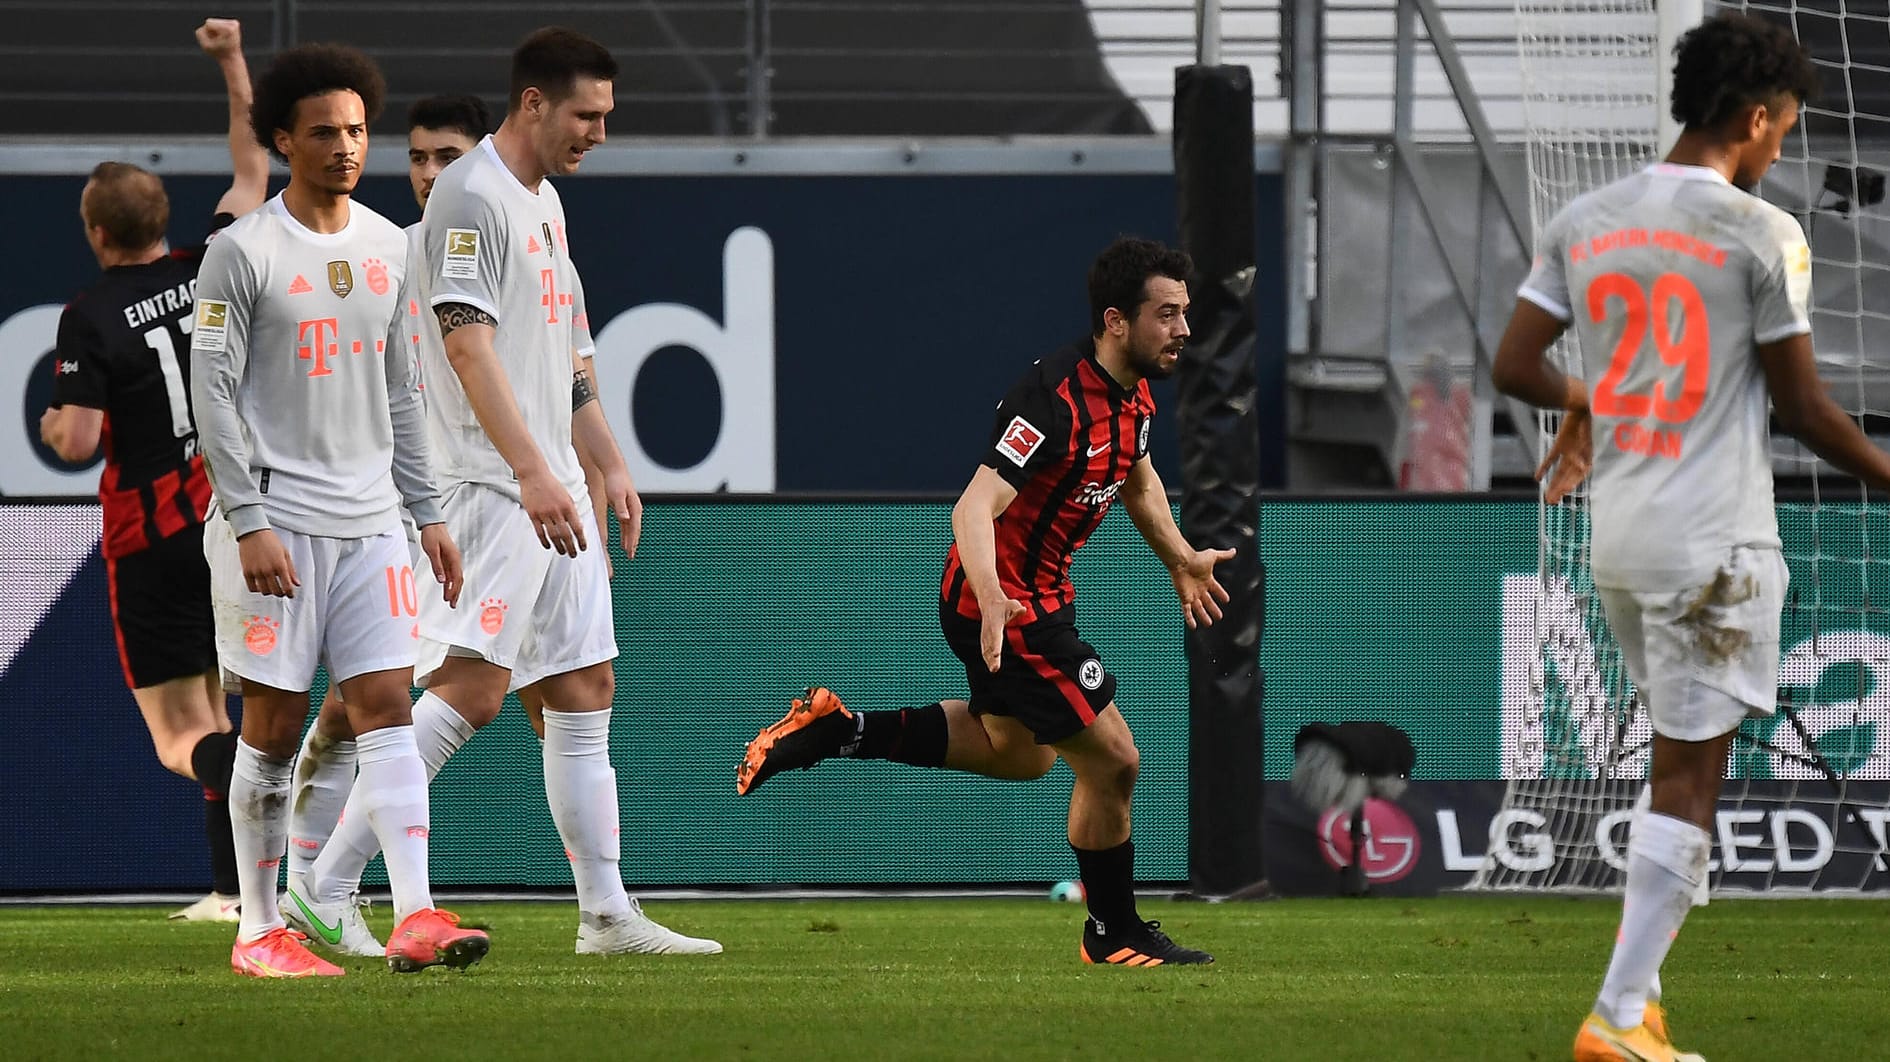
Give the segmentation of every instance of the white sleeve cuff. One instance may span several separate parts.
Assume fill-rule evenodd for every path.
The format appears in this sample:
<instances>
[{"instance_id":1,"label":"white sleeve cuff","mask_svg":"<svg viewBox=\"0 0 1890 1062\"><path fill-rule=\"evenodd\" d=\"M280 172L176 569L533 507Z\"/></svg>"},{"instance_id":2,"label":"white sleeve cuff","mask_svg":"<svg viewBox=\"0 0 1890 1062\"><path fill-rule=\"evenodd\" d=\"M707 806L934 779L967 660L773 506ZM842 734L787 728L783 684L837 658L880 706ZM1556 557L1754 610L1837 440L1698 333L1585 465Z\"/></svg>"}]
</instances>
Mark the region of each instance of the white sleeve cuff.
<instances>
[{"instance_id":1,"label":"white sleeve cuff","mask_svg":"<svg viewBox=\"0 0 1890 1062\"><path fill-rule=\"evenodd\" d=\"M1572 319L1572 313L1568 307L1552 297L1525 283L1518 291L1518 297L1529 301L1565 324Z\"/></svg>"},{"instance_id":2,"label":"white sleeve cuff","mask_svg":"<svg viewBox=\"0 0 1890 1062\"><path fill-rule=\"evenodd\" d=\"M1754 338L1755 344L1761 345L1773 343L1793 336L1809 334L1812 330L1809 322L1801 320L1760 333L1755 333Z\"/></svg>"}]
</instances>

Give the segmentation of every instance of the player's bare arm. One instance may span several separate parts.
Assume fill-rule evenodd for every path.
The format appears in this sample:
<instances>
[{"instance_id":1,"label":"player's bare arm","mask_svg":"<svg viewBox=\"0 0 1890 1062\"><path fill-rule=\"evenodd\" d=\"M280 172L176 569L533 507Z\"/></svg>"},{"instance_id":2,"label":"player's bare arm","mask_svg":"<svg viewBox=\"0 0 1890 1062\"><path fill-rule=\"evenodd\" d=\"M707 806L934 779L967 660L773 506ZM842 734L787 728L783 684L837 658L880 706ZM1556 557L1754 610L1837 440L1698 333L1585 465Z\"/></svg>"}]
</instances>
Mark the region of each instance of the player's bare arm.
<instances>
[{"instance_id":1,"label":"player's bare arm","mask_svg":"<svg viewBox=\"0 0 1890 1062\"><path fill-rule=\"evenodd\" d=\"M591 500L596 528L601 542L607 542L609 506L606 499L605 479L602 472L585 447L574 427L573 436L573 446L584 474L587 493ZM607 576L614 575L612 562L606 550L604 558Z\"/></svg>"},{"instance_id":2,"label":"player's bare arm","mask_svg":"<svg viewBox=\"0 0 1890 1062\"><path fill-rule=\"evenodd\" d=\"M1188 543L1177 525L1164 487L1149 458L1144 456L1131 466L1122 495L1123 503L1141 535L1171 573L1188 628L1207 627L1222 617L1220 605L1230 600L1229 592L1215 579L1214 566L1235 557L1234 549L1196 550Z\"/></svg>"},{"instance_id":3,"label":"player's bare arm","mask_svg":"<svg viewBox=\"0 0 1890 1062\"><path fill-rule=\"evenodd\" d=\"M40 435L42 442L55 451L62 460L75 463L89 461L96 453L101 442L104 419L104 410L72 405L49 407L42 416L40 424Z\"/></svg>"},{"instance_id":4,"label":"player's bare arm","mask_svg":"<svg viewBox=\"0 0 1890 1062\"><path fill-rule=\"evenodd\" d=\"M228 139L233 169L233 182L216 205L216 212L240 216L260 206L266 198L269 169L268 155L250 131L250 113L253 88L242 47L240 22L234 19L210 18L195 30L195 37L202 50L216 60L225 82L229 115Z\"/></svg>"},{"instance_id":5,"label":"player's bare arm","mask_svg":"<svg viewBox=\"0 0 1890 1062\"><path fill-rule=\"evenodd\" d=\"M1553 367L1547 352L1566 327L1564 323L1533 301L1520 298L1499 345L1492 371L1492 381L1497 390L1541 408L1562 409L1567 413L1553 443L1535 473L1539 480L1546 478L1545 497L1552 505L1584 480L1592 466L1591 419L1584 382Z\"/></svg>"},{"instance_id":6,"label":"player's bare arm","mask_svg":"<svg viewBox=\"0 0 1890 1062\"><path fill-rule=\"evenodd\" d=\"M494 347L497 323L490 313L467 303L447 302L435 307L447 360L458 378L479 423L520 483L520 499L543 546L570 557L588 547L581 520L569 492L559 483L529 433Z\"/></svg>"},{"instance_id":7,"label":"player's bare arm","mask_svg":"<svg viewBox=\"0 0 1890 1062\"><path fill-rule=\"evenodd\" d=\"M587 482L594 468L601 485L602 501L617 515L622 531L625 555L633 559L640 536L642 505L625 461L598 401L595 383L588 360L573 353L573 406L572 429L574 447L586 469ZM601 534L604 508L595 507Z\"/></svg>"},{"instance_id":8,"label":"player's bare arm","mask_svg":"<svg viewBox=\"0 0 1890 1062\"><path fill-rule=\"evenodd\" d=\"M993 672L999 670L1005 627L1028 611L1022 603L1008 597L1001 586L996 564L995 521L1017 496L1018 491L988 466L981 465L952 509L952 525L961 563L980 610L982 620L981 647L984 663Z\"/></svg>"},{"instance_id":9,"label":"player's bare arm","mask_svg":"<svg viewBox=\"0 0 1890 1062\"><path fill-rule=\"evenodd\" d=\"M1859 479L1875 489L1890 489L1890 456L1872 444L1850 415L1831 398L1816 368L1812 340L1806 333L1757 347L1772 403L1781 428L1804 443L1809 449L1836 468Z\"/></svg>"}]
</instances>

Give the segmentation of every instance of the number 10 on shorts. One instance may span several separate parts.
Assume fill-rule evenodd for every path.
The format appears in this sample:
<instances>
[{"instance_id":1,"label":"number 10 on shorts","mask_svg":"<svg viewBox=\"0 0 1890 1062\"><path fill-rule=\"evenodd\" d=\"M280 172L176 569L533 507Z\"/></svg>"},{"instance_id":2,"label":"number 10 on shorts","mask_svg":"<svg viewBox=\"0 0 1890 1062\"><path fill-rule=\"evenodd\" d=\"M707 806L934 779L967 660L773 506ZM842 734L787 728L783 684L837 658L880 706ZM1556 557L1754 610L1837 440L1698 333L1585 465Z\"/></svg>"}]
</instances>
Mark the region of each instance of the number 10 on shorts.
<instances>
[{"instance_id":1,"label":"number 10 on shorts","mask_svg":"<svg viewBox=\"0 0 1890 1062\"><path fill-rule=\"evenodd\" d=\"M417 592L412 566L389 566L385 567L389 612L390 616L400 616L417 617Z\"/></svg>"}]
</instances>

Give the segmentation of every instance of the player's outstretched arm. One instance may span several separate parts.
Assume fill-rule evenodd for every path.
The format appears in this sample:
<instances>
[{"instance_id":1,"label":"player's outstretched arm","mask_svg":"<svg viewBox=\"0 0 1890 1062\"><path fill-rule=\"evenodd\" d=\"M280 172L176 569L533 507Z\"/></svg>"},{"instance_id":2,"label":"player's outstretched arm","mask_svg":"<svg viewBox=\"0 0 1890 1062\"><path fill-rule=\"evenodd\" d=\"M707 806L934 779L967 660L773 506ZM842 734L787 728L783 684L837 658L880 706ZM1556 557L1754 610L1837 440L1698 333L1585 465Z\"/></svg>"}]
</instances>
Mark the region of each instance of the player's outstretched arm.
<instances>
[{"instance_id":1,"label":"player's outstretched arm","mask_svg":"<svg viewBox=\"0 0 1890 1062\"><path fill-rule=\"evenodd\" d=\"M1175 521L1164 486L1148 457L1144 456L1132 465L1124 487L1123 502L1139 532L1170 572L1183 608L1185 624L1191 628L1210 625L1222 616L1220 605L1231 597L1214 576L1214 565L1234 558L1233 549L1194 550L1186 540Z\"/></svg>"},{"instance_id":2,"label":"player's outstretched arm","mask_svg":"<svg viewBox=\"0 0 1890 1062\"><path fill-rule=\"evenodd\" d=\"M440 325L446 356L484 432L513 471L520 484L520 500L543 546L572 557L586 546L586 536L573 499L549 469L549 465L531 437L494 347L497 320L484 310L465 302L443 302L433 308Z\"/></svg>"},{"instance_id":3,"label":"player's outstretched arm","mask_svg":"<svg viewBox=\"0 0 1890 1062\"><path fill-rule=\"evenodd\" d=\"M211 17L195 30L196 40L204 52L216 60L225 82L229 115L228 142L232 160L233 182L216 206L216 212L240 216L260 206L266 197L269 168L268 154L255 138L250 125L252 85L242 48L239 20Z\"/></svg>"},{"instance_id":4,"label":"player's outstretched arm","mask_svg":"<svg viewBox=\"0 0 1890 1062\"><path fill-rule=\"evenodd\" d=\"M1830 396L1817 371L1810 334L1800 334L1757 347L1774 409L1782 429L1800 440L1819 457L1876 489L1890 489L1890 456L1872 444L1856 422Z\"/></svg>"},{"instance_id":5,"label":"player's outstretched arm","mask_svg":"<svg viewBox=\"0 0 1890 1062\"><path fill-rule=\"evenodd\" d=\"M981 649L983 660L989 670L996 673L1000 666L1005 626L1026 612L1025 605L1005 595L997 570L995 536L995 521L1017 496L1019 491L989 466L981 465L952 509L952 525L960 561L982 616Z\"/></svg>"}]
</instances>

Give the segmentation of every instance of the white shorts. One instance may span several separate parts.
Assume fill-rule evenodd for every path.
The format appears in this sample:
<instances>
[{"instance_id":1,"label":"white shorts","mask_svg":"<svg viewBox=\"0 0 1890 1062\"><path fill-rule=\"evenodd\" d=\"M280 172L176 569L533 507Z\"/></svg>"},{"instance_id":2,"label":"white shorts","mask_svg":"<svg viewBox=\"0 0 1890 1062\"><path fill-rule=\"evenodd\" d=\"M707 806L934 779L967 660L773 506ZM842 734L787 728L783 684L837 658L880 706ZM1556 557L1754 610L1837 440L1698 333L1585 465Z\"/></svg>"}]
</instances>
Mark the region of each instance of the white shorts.
<instances>
[{"instance_id":1,"label":"white shorts","mask_svg":"<svg viewBox=\"0 0 1890 1062\"><path fill-rule=\"evenodd\" d=\"M543 547L520 503L497 491L474 484L460 484L449 489L442 503L449 531L462 553L465 575L459 606L450 610L436 593L421 597L419 617L420 641L415 681L423 686L449 655L472 654L512 671L508 690L517 690L543 679L614 659L617 655L609 580L600 543L595 538L589 497L581 491L573 498L586 525L588 548L572 558Z\"/></svg>"},{"instance_id":2,"label":"white shorts","mask_svg":"<svg viewBox=\"0 0 1890 1062\"><path fill-rule=\"evenodd\" d=\"M235 534L220 510L213 508L205 526L204 550L211 573L217 652L226 688L237 689L240 678L286 691L308 691L318 664L326 666L332 684L377 671L412 668L416 652L415 627L419 605L408 540L395 530L359 539L318 537L278 528L274 532L288 551L300 582L292 599L252 593L245 584Z\"/></svg>"},{"instance_id":3,"label":"white shorts","mask_svg":"<svg viewBox=\"0 0 1890 1062\"><path fill-rule=\"evenodd\" d=\"M1790 576L1779 549L1734 548L1712 581L1699 589L1650 593L1598 588L1599 599L1622 652L1627 671L1648 708L1655 733L1675 740L1703 741L1734 731L1747 716L1769 716L1775 711L1782 607Z\"/></svg>"}]
</instances>

